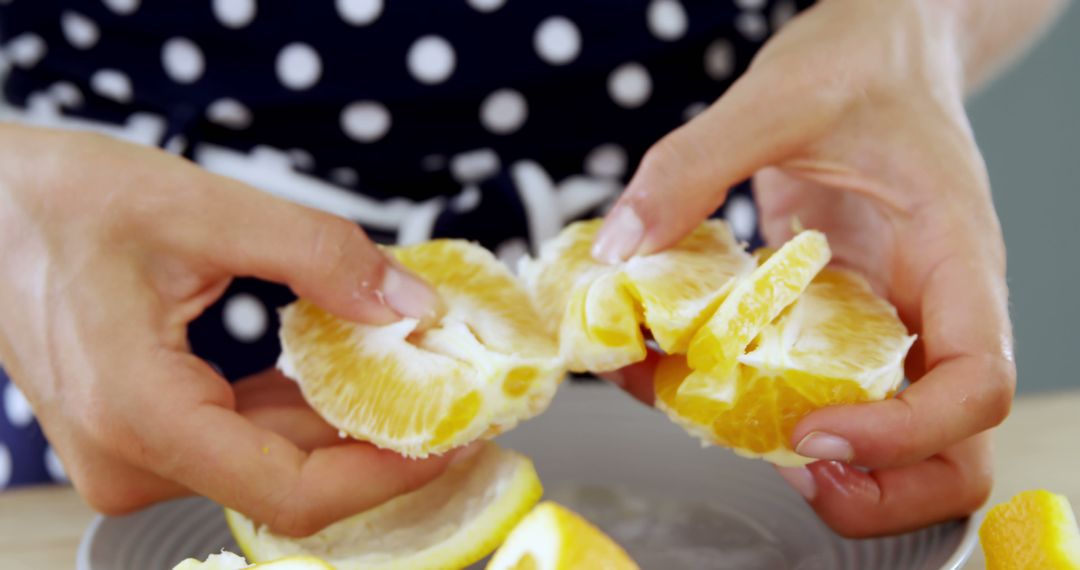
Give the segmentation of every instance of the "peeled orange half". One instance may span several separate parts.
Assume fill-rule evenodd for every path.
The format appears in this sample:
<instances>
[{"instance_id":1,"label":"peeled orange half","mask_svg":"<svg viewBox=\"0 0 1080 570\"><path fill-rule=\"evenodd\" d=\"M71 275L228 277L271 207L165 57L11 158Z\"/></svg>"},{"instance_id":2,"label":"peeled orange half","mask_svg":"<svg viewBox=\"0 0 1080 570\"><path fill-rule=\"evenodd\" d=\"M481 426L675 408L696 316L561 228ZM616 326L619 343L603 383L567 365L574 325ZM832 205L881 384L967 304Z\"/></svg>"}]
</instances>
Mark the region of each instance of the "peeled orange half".
<instances>
[{"instance_id":1,"label":"peeled orange half","mask_svg":"<svg viewBox=\"0 0 1080 570\"><path fill-rule=\"evenodd\" d=\"M913 341L889 304L875 295L862 277L848 271L827 269L819 273L795 302L759 331L749 348L736 356L734 366L721 377L693 369L691 361L683 355L664 356L655 373L656 404L672 419L705 442L730 447L743 456L764 458L779 465L801 465L811 461L794 453L788 441L797 423L812 411L828 406L881 400L893 394L903 379L903 360ZM692 377L702 383L689 397L682 396L682 390Z\"/></svg>"},{"instance_id":2,"label":"peeled orange half","mask_svg":"<svg viewBox=\"0 0 1080 570\"><path fill-rule=\"evenodd\" d=\"M797 421L812 411L826 406L880 400L894 394L903 378L903 361L915 337L909 336L892 306L874 293L862 277L846 270L824 269L832 257L825 235L815 231L802 231L776 251L749 255L735 242L725 223L711 219L670 250L609 266L592 260L589 249L599 222L575 223L544 247L538 260L523 263L523 276L539 308L558 332L561 355L571 369L603 372L645 359L645 334L651 334L665 354L654 376L657 404L671 419L705 442L733 448L738 453L784 465L799 465L809 461L795 454L788 442Z\"/></svg>"},{"instance_id":3,"label":"peeled orange half","mask_svg":"<svg viewBox=\"0 0 1080 570\"><path fill-rule=\"evenodd\" d=\"M297 381L307 401L324 419L348 435L414 458L443 452L477 439L498 434L545 409L564 375L554 334L545 329L522 284L490 253L480 246L457 240L439 240L389 250L400 263L431 283L446 309L438 321L424 331L417 331L418 322L411 318L381 327L343 321L302 299L282 309L281 339L283 351L279 365L286 375Z\"/></svg>"}]
</instances>

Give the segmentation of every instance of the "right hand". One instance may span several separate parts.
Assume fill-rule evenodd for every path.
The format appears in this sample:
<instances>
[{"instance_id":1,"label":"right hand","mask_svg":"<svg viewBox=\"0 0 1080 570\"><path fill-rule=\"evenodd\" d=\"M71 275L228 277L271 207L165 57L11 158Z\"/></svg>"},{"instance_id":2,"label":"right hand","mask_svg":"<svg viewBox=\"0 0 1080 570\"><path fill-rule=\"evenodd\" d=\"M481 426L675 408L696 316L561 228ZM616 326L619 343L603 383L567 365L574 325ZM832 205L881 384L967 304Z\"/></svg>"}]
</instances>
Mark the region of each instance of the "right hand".
<instances>
[{"instance_id":1,"label":"right hand","mask_svg":"<svg viewBox=\"0 0 1080 570\"><path fill-rule=\"evenodd\" d=\"M334 430L298 400L296 388L265 377L234 387L188 349L187 325L222 294L233 276L252 276L289 285L297 294L346 319L376 324L431 315L436 299L427 285L389 260L354 223L278 199L160 151L98 136L0 125L0 357L0 361L27 398L77 490L94 509L111 514L125 513L161 500L195 492L242 512L284 534L304 535L421 485L442 472L454 454L413 461L364 443L339 441ZM265 406L267 396L251 386L285 390L290 406ZM289 418L274 418L277 409Z\"/></svg>"}]
</instances>

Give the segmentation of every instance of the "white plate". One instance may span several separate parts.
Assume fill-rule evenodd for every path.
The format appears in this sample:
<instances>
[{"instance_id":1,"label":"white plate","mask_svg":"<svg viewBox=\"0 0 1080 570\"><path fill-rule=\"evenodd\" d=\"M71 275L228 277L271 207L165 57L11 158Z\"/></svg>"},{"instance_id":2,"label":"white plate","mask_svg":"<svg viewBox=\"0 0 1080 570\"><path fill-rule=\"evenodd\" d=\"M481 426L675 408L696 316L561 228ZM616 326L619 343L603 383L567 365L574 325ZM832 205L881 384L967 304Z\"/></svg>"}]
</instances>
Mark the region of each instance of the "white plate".
<instances>
[{"instance_id":1,"label":"white plate","mask_svg":"<svg viewBox=\"0 0 1080 570\"><path fill-rule=\"evenodd\" d=\"M644 569L681 570L757 569L894 570L953 570L961 568L977 542L974 520L955 521L903 535L871 540L847 540L833 534L765 462L740 458L722 449L701 447L661 414L647 409L611 387L590 384L564 386L550 410L501 438L499 442L533 457L547 490L546 497L562 502L597 523L623 545ZM78 553L77 570L168 570L185 557L203 558L224 548L237 552L218 506L202 498L191 498L168 502L125 517L98 517L87 530Z\"/></svg>"}]
</instances>

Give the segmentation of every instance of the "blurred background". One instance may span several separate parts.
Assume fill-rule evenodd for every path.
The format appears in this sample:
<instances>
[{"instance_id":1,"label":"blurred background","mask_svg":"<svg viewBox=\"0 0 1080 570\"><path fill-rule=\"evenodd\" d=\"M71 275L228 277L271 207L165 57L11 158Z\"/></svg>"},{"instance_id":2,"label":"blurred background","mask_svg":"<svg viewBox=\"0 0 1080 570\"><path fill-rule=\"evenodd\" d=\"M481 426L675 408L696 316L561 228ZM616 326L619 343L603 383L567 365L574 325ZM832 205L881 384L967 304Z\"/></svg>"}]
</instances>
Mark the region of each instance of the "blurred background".
<instances>
[{"instance_id":1,"label":"blurred background","mask_svg":"<svg viewBox=\"0 0 1080 570\"><path fill-rule=\"evenodd\" d=\"M1080 386L1080 377L1072 360L1080 349L1080 303L1075 296L1080 292L1080 178L1080 6L1074 1L1052 31L1023 61L971 99L968 106L974 129L988 166L995 201L1004 230L1008 256L1008 277L1011 295L1011 311L1015 329L1019 392L1026 393Z\"/></svg>"}]
</instances>

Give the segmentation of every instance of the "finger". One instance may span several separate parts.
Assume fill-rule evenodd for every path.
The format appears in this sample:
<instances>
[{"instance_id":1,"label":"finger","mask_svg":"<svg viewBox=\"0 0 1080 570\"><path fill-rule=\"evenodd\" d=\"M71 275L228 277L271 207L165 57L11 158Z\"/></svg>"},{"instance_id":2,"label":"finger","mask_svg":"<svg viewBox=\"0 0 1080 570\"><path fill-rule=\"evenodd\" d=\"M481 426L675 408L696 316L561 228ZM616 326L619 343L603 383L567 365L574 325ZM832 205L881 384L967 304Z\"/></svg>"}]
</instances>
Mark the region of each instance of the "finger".
<instances>
[{"instance_id":1,"label":"finger","mask_svg":"<svg viewBox=\"0 0 1080 570\"><path fill-rule=\"evenodd\" d=\"M642 403L648 406L653 406L655 401L654 376L655 368L662 355L650 349L646 353L646 359L642 361L615 371L599 374L600 377L622 389Z\"/></svg>"},{"instance_id":2,"label":"finger","mask_svg":"<svg viewBox=\"0 0 1080 570\"><path fill-rule=\"evenodd\" d=\"M947 447L998 424L1009 414L1016 378L1003 268L976 250L969 253L943 257L929 273L924 286L921 311L922 345L927 373L894 398L875 403L822 409L804 417L793 432L792 443L800 454L812 458L851 461L867 467L883 467L913 464Z\"/></svg>"},{"instance_id":3,"label":"finger","mask_svg":"<svg viewBox=\"0 0 1080 570\"><path fill-rule=\"evenodd\" d=\"M139 427L137 433L127 433L123 436L138 443L132 453L132 461L213 500L241 512L283 534L294 536L308 535L344 517L367 510L391 498L417 488L441 474L455 455L451 453L415 461L365 443L351 443L304 452L285 437L252 424L231 409L232 391L201 361L188 355L176 354L169 383L177 387L168 402L145 396L139 412L144 417L169 419L157 422L128 422Z\"/></svg>"},{"instance_id":4,"label":"finger","mask_svg":"<svg viewBox=\"0 0 1080 570\"><path fill-rule=\"evenodd\" d=\"M844 99L830 89L805 89L804 73L791 74L783 65L753 67L707 110L663 138L646 153L625 191L607 217L594 243L593 255L599 260L611 263L627 259L630 255L651 253L676 243L717 209L732 186L748 178L758 169L785 159L820 134L841 111Z\"/></svg>"},{"instance_id":5,"label":"finger","mask_svg":"<svg viewBox=\"0 0 1080 570\"><path fill-rule=\"evenodd\" d=\"M779 468L780 473L810 504L822 519L839 534L853 538L861 538L906 532L932 524L967 516L983 505L992 488L991 456L989 433L984 433L961 443L944 453L910 466L877 470L866 472L843 462L823 461L799 468Z\"/></svg>"},{"instance_id":6,"label":"finger","mask_svg":"<svg viewBox=\"0 0 1080 570\"><path fill-rule=\"evenodd\" d=\"M277 369L269 369L231 384L236 398L235 408L238 413L260 428L279 434L304 451L346 443L346 439L340 436L338 430L329 424L307 404L296 382L289 380Z\"/></svg>"},{"instance_id":7,"label":"finger","mask_svg":"<svg viewBox=\"0 0 1080 570\"><path fill-rule=\"evenodd\" d=\"M363 322L380 323L392 322L404 316L428 320L437 307L434 293L423 281L394 262L370 240L361 228L348 220L286 201L220 176L202 172L200 187L192 191L202 195L189 199L186 225L178 241L190 254L201 257L228 274L252 276L287 284L299 295L343 317Z\"/></svg>"}]
</instances>

